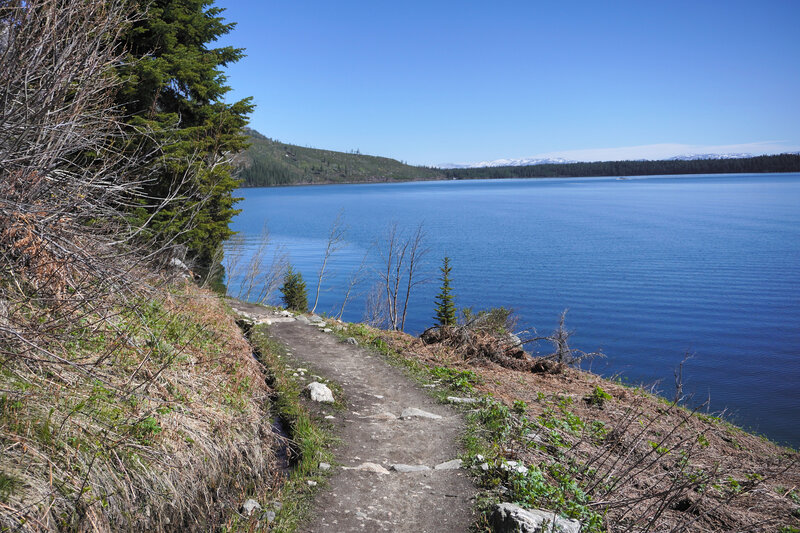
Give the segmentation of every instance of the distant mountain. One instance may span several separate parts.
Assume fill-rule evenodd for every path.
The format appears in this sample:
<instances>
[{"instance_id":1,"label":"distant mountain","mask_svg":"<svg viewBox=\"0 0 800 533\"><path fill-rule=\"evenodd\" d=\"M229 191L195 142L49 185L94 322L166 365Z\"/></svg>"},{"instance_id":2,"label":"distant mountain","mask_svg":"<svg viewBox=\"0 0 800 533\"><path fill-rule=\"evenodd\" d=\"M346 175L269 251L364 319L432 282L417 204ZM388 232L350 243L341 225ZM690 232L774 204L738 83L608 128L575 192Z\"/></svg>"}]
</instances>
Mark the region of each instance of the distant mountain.
<instances>
[{"instance_id":1,"label":"distant mountain","mask_svg":"<svg viewBox=\"0 0 800 533\"><path fill-rule=\"evenodd\" d=\"M537 158L506 159L500 159L469 164L449 164L441 165L441 168L449 169L512 167L538 165L567 164L580 163L580 161L561 158ZM726 153L720 154L708 153L706 154L684 154L671 157L663 160L674 161L710 160L729 159L741 159L754 157L753 154L745 153ZM637 161L657 161L650 159L637 159Z\"/></svg>"},{"instance_id":2,"label":"distant mountain","mask_svg":"<svg viewBox=\"0 0 800 533\"><path fill-rule=\"evenodd\" d=\"M435 168L411 166L389 158L303 147L280 142L269 138L252 129L246 129L251 146L237 158L236 163L239 168L238 175L244 187L255 187L281 185L403 181L444 179L444 171Z\"/></svg>"},{"instance_id":3,"label":"distant mountain","mask_svg":"<svg viewBox=\"0 0 800 533\"><path fill-rule=\"evenodd\" d=\"M675 156L667 159L668 160L682 161L701 160L728 159L741 159L754 157L753 154L747 153L730 153L726 154L687 154Z\"/></svg>"}]
</instances>

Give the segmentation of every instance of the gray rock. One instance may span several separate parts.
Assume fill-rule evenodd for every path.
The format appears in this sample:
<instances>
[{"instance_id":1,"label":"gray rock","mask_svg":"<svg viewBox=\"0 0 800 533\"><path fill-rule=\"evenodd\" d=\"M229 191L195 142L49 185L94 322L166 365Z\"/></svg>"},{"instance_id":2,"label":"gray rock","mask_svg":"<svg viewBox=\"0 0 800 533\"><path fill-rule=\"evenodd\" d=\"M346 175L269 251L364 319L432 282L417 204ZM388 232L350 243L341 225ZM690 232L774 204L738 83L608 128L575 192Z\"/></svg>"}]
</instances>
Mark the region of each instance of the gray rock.
<instances>
[{"instance_id":1,"label":"gray rock","mask_svg":"<svg viewBox=\"0 0 800 533\"><path fill-rule=\"evenodd\" d=\"M310 325L311 323L307 317L303 315L300 315L296 317L296 321L306 325Z\"/></svg>"},{"instance_id":2,"label":"gray rock","mask_svg":"<svg viewBox=\"0 0 800 533\"><path fill-rule=\"evenodd\" d=\"M410 418L414 418L441 419L442 416L433 413L427 412L417 408L411 408L407 408L403 410L400 417L405 419Z\"/></svg>"},{"instance_id":3,"label":"gray rock","mask_svg":"<svg viewBox=\"0 0 800 533\"><path fill-rule=\"evenodd\" d=\"M305 387L309 392L312 400L317 402L326 403L334 403L335 401L331 390L324 384L317 382L312 382Z\"/></svg>"},{"instance_id":4,"label":"gray rock","mask_svg":"<svg viewBox=\"0 0 800 533\"><path fill-rule=\"evenodd\" d=\"M330 328L322 328L322 332L327 333L331 333L333 330Z\"/></svg>"},{"instance_id":5,"label":"gray rock","mask_svg":"<svg viewBox=\"0 0 800 533\"><path fill-rule=\"evenodd\" d=\"M263 519L268 523L272 523L276 518L276 513L273 511L268 511L263 515Z\"/></svg>"},{"instance_id":6,"label":"gray rock","mask_svg":"<svg viewBox=\"0 0 800 533\"><path fill-rule=\"evenodd\" d=\"M248 499L243 503L241 507L242 513L246 516L251 516L254 511L259 511L262 509L259 503L253 499Z\"/></svg>"},{"instance_id":7,"label":"gray rock","mask_svg":"<svg viewBox=\"0 0 800 533\"><path fill-rule=\"evenodd\" d=\"M462 459L456 459L439 464L434 467L434 470L453 470L461 468L462 464Z\"/></svg>"},{"instance_id":8,"label":"gray rock","mask_svg":"<svg viewBox=\"0 0 800 533\"><path fill-rule=\"evenodd\" d=\"M517 505L509 503L503 503L495 506L489 520L494 533L580 533L581 523L576 520L563 518L551 512L533 509L527 510Z\"/></svg>"},{"instance_id":9,"label":"gray rock","mask_svg":"<svg viewBox=\"0 0 800 533\"><path fill-rule=\"evenodd\" d=\"M330 470L331 466L330 464L325 462L321 462L319 465L320 470L321 470L325 471Z\"/></svg>"},{"instance_id":10,"label":"gray rock","mask_svg":"<svg viewBox=\"0 0 800 533\"><path fill-rule=\"evenodd\" d=\"M354 345L358 345L358 341L353 337L349 337L344 341L348 344Z\"/></svg>"},{"instance_id":11,"label":"gray rock","mask_svg":"<svg viewBox=\"0 0 800 533\"><path fill-rule=\"evenodd\" d=\"M169 264L170 266L179 270L188 271L189 269L187 265L177 257L174 257L170 259Z\"/></svg>"},{"instance_id":12,"label":"gray rock","mask_svg":"<svg viewBox=\"0 0 800 533\"><path fill-rule=\"evenodd\" d=\"M310 323L315 324L324 324L324 319L316 314L312 314L312 315L308 317Z\"/></svg>"},{"instance_id":13,"label":"gray rock","mask_svg":"<svg viewBox=\"0 0 800 533\"><path fill-rule=\"evenodd\" d=\"M517 335L513 333L506 333L501 340L502 345L507 348L521 348L523 344L521 339Z\"/></svg>"},{"instance_id":14,"label":"gray rock","mask_svg":"<svg viewBox=\"0 0 800 533\"><path fill-rule=\"evenodd\" d=\"M459 404L469 404L476 403L480 400L473 398L448 396L447 399L449 402Z\"/></svg>"},{"instance_id":15,"label":"gray rock","mask_svg":"<svg viewBox=\"0 0 800 533\"><path fill-rule=\"evenodd\" d=\"M366 462L355 467L347 468L349 469L370 472L381 474L389 474L389 471L380 465L374 463Z\"/></svg>"},{"instance_id":16,"label":"gray rock","mask_svg":"<svg viewBox=\"0 0 800 533\"><path fill-rule=\"evenodd\" d=\"M417 472L422 471L426 471L430 470L430 467L423 465L421 465L393 464L390 468L395 471L403 473Z\"/></svg>"}]
</instances>

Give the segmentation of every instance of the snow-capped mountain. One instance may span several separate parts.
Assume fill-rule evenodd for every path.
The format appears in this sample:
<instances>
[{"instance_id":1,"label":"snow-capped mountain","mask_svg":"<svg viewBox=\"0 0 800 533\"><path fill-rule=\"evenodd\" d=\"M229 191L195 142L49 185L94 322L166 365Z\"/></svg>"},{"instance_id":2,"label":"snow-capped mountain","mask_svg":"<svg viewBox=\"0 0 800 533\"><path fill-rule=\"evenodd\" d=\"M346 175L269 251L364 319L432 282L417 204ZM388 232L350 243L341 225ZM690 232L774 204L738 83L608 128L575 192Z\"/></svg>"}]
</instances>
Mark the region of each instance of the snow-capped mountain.
<instances>
[{"instance_id":1,"label":"snow-capped mountain","mask_svg":"<svg viewBox=\"0 0 800 533\"><path fill-rule=\"evenodd\" d=\"M531 157L533 158L510 159L500 159L469 164L443 164L438 168L455 169L493 167L539 165L542 164L564 164L582 162L584 161L567 159L559 157ZM630 158L629 160L643 161L656 160L681 160L685 161L694 160L723 159L736 159L754 157L753 153L739 153L731 152L729 153L687 153L670 157L654 159L640 158ZM616 157L602 160L621 160Z\"/></svg>"},{"instance_id":2,"label":"snow-capped mountain","mask_svg":"<svg viewBox=\"0 0 800 533\"><path fill-rule=\"evenodd\" d=\"M691 160L720 159L737 159L753 157L753 154L749 153L727 153L719 154L710 153L706 154L684 154L668 158L667 160L682 160L686 161Z\"/></svg>"},{"instance_id":3,"label":"snow-capped mountain","mask_svg":"<svg viewBox=\"0 0 800 533\"><path fill-rule=\"evenodd\" d=\"M568 160L561 158L523 158L521 159L501 159L490 161L486 161L470 164L445 164L440 166L440 168L458 169L463 168L503 167L504 166L522 166L546 164L564 164L578 162L573 160Z\"/></svg>"}]
</instances>

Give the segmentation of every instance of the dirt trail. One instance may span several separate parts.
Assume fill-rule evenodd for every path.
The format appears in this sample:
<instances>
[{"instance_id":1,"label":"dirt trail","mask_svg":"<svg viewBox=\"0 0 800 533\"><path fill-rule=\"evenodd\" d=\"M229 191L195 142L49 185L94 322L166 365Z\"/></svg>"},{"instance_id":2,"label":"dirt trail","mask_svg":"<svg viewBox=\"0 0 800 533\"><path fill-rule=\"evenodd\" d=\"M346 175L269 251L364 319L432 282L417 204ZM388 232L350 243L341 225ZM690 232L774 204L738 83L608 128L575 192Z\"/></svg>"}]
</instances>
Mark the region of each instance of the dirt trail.
<instances>
[{"instance_id":1,"label":"dirt trail","mask_svg":"<svg viewBox=\"0 0 800 533\"><path fill-rule=\"evenodd\" d=\"M301 530L313 532L463 532L468 530L473 518L471 511L475 490L466 471L451 462L460 454L459 439L463 430L463 421L459 413L429 397L420 387L369 350L342 342L332 334L323 332L320 327L289 318L281 318L260 307L233 303L234 307L258 320L270 319L270 334L287 347L293 362L341 385L347 402L346 410L332 413L334 427L342 442L334 452L337 463L328 488L317 493L313 519ZM423 416L400 417L409 407L424 411ZM389 473L374 472L376 464ZM405 472L410 465L421 470ZM426 413L442 418L426 418Z\"/></svg>"}]
</instances>

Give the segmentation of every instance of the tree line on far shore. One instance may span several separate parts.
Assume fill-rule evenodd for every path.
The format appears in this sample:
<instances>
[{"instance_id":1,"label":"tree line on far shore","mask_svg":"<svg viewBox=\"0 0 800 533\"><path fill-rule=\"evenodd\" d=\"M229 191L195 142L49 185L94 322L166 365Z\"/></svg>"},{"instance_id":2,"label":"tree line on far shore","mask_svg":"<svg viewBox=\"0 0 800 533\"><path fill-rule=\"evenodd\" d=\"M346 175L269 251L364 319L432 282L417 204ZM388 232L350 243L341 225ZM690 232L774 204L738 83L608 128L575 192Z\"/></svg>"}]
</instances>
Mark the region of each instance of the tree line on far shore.
<instances>
[{"instance_id":1,"label":"tree line on far shore","mask_svg":"<svg viewBox=\"0 0 800 533\"><path fill-rule=\"evenodd\" d=\"M446 176L451 179L535 178L556 177L598 177L621 176L703 174L800 172L800 154L788 154L768 155L745 158L723 159L669 160L652 161L648 160L608 161L600 162L543 164L520 166L487 167L445 170Z\"/></svg>"}]
</instances>

